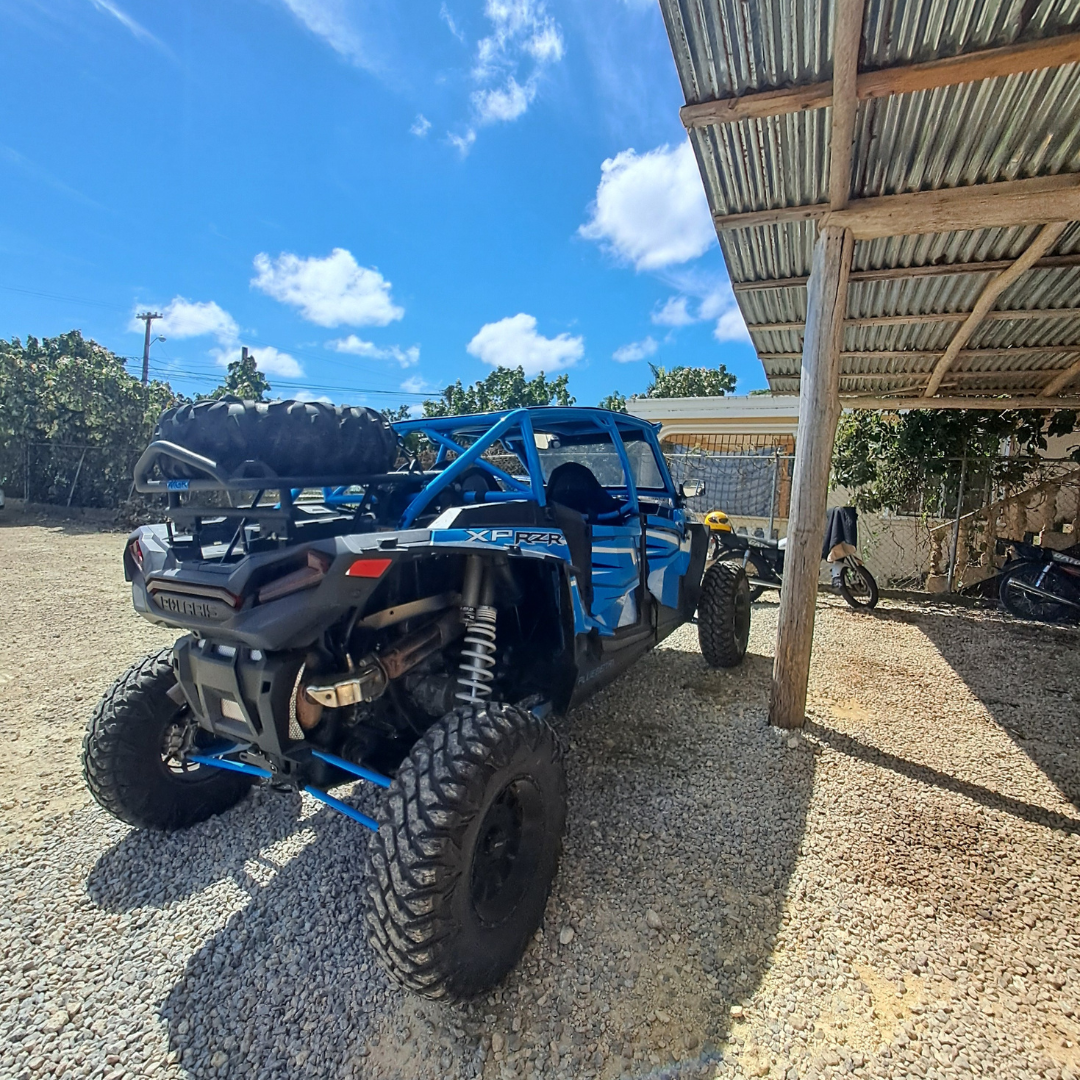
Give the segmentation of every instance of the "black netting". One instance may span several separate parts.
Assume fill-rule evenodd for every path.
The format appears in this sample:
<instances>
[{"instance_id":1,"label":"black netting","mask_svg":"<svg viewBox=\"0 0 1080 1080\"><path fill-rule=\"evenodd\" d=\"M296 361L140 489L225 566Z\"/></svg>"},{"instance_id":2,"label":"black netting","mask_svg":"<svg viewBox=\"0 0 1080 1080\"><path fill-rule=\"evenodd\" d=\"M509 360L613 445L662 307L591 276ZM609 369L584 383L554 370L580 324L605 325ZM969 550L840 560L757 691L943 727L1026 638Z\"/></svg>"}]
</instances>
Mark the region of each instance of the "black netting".
<instances>
[{"instance_id":1,"label":"black netting","mask_svg":"<svg viewBox=\"0 0 1080 1080\"><path fill-rule=\"evenodd\" d=\"M669 449L665 448L665 456L676 484L688 479L698 479L705 482L704 494L687 501L688 508L701 514L716 508L735 516L758 517L783 516L781 503L790 483L790 467L792 459L789 455L777 455L773 449L765 448L737 454L694 448Z\"/></svg>"}]
</instances>

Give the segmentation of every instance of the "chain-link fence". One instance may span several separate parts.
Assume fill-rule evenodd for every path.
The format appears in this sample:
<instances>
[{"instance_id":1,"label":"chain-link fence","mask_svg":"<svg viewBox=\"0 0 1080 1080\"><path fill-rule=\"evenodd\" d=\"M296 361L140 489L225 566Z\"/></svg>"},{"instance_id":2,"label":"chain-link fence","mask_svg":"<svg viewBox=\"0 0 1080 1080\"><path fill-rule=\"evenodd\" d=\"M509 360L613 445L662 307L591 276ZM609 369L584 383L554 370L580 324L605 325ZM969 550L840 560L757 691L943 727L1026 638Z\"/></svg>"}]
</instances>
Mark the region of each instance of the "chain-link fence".
<instances>
[{"instance_id":1,"label":"chain-link fence","mask_svg":"<svg viewBox=\"0 0 1080 1080\"><path fill-rule=\"evenodd\" d=\"M23 498L30 502L82 507L115 508L130 497L136 453L119 453L113 448L85 444L50 442L30 442L2 447L0 467L5 493L10 497Z\"/></svg>"}]
</instances>

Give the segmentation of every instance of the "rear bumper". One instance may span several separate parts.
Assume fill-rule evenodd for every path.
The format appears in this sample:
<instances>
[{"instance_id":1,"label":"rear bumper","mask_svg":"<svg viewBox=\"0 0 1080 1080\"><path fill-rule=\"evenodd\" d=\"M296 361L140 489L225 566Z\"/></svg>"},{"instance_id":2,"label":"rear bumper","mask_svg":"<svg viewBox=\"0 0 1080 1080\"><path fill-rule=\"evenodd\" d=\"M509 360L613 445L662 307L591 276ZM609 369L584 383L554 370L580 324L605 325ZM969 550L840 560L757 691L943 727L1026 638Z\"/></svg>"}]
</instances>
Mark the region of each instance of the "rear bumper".
<instances>
[{"instance_id":1,"label":"rear bumper","mask_svg":"<svg viewBox=\"0 0 1080 1080\"><path fill-rule=\"evenodd\" d=\"M178 640L173 651L179 685L199 724L222 739L251 746L263 763L271 764L275 771L289 771L286 760L293 745L303 741L298 729L296 740L290 737L291 699L303 657L296 653L268 654L242 646L229 645L189 636Z\"/></svg>"}]
</instances>

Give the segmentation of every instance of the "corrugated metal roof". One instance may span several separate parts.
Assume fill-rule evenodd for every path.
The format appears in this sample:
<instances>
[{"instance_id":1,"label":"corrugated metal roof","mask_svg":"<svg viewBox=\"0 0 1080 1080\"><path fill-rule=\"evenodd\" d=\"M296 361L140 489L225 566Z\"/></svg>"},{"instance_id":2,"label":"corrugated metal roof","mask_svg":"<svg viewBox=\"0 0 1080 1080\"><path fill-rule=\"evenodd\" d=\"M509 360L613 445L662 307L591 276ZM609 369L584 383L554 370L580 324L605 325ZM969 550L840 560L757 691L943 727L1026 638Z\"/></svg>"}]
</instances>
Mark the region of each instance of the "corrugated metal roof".
<instances>
[{"instance_id":1,"label":"corrugated metal roof","mask_svg":"<svg viewBox=\"0 0 1080 1080\"><path fill-rule=\"evenodd\" d=\"M856 111L852 199L1080 172L1080 62L1051 68L862 101ZM686 102L692 104L826 81L832 77L832 0L660 0ZM711 210L718 216L828 202L830 107L690 129ZM860 72L1045 38L1080 28L1080 0L1006 0L865 0ZM855 243L848 320L968 312L997 269L861 281L858 272L1014 260L1032 243L1037 227L898 236ZM800 329L766 327L805 318L806 287L816 229L813 220L720 229L720 242L733 284L797 279L786 287L735 291L774 392L798 391L798 361L775 357L801 350ZM1080 345L1080 316L983 321L942 384L952 394L1037 392L1058 372L1078 359L1060 348ZM918 392L961 322L955 320L846 327L842 390L853 393ZM1080 264L1031 269L1000 296L998 310L1080 309ZM1080 253L1080 226L1072 224L1052 250L1057 255ZM998 350L980 358L975 349Z\"/></svg>"}]
</instances>

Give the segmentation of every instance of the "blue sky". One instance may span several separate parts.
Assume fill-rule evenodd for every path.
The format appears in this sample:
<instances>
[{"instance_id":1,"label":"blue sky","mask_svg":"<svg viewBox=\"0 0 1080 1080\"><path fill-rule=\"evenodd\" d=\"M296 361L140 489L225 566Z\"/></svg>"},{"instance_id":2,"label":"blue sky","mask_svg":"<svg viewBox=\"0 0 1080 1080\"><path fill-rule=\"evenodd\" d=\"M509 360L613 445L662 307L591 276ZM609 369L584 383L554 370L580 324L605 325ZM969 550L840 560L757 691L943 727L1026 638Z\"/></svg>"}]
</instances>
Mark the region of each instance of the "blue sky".
<instances>
[{"instance_id":1,"label":"blue sky","mask_svg":"<svg viewBox=\"0 0 1080 1080\"><path fill-rule=\"evenodd\" d=\"M614 388L626 394L645 389L649 360L669 366L725 364L738 375L741 394L765 384L730 291L693 158L677 115L682 99L659 9L651 0L412 0L187 0L0 0L0 38L5 42L0 101L0 337L55 334L76 327L124 356L141 356L141 326L132 315L148 306L165 313L151 354L153 373L189 393L214 386L242 344L251 347L278 394L382 405L415 402L457 378L470 383L501 363L554 374L566 371L579 404L593 404Z\"/></svg>"}]
</instances>

